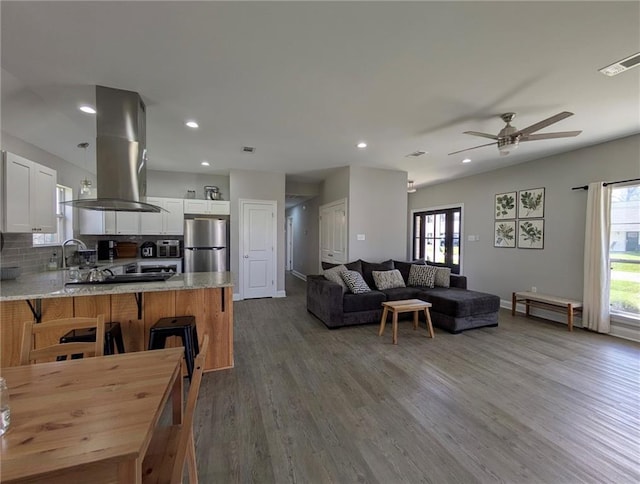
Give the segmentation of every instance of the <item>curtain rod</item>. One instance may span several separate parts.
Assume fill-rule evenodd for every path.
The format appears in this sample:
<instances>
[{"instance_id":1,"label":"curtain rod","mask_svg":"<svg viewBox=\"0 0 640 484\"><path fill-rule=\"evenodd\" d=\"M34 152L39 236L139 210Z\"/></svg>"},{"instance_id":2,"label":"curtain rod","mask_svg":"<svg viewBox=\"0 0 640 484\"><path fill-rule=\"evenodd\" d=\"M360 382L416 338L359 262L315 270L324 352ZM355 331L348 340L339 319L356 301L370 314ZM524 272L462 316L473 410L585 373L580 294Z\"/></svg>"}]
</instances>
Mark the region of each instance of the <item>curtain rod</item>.
<instances>
[{"instance_id":1,"label":"curtain rod","mask_svg":"<svg viewBox=\"0 0 640 484\"><path fill-rule=\"evenodd\" d=\"M640 181L640 178L633 178L635 179L630 179L617 181L609 182L603 182L603 186L605 186L622 183L637 181ZM582 185L584 186L573 187L572 190L588 190L588 185Z\"/></svg>"}]
</instances>

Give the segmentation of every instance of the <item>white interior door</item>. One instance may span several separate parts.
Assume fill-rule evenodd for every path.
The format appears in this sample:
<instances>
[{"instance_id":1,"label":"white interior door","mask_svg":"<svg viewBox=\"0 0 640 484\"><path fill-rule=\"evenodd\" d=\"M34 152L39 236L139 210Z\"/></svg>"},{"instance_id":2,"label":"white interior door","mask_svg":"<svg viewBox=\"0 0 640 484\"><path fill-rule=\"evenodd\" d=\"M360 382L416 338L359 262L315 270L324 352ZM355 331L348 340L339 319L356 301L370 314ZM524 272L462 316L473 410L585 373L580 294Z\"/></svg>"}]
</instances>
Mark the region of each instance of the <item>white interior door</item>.
<instances>
[{"instance_id":1,"label":"white interior door","mask_svg":"<svg viewBox=\"0 0 640 484\"><path fill-rule=\"evenodd\" d=\"M240 264L242 276L242 297L246 299L250 298L271 297L275 296L276 290L275 254L276 246L276 201L241 201L241 212L242 216L241 227L242 238L241 243Z\"/></svg>"},{"instance_id":2,"label":"white interior door","mask_svg":"<svg viewBox=\"0 0 640 484\"><path fill-rule=\"evenodd\" d=\"M320 255L321 261L333 263L343 263L347 262L347 212L346 199L320 206Z\"/></svg>"}]
</instances>

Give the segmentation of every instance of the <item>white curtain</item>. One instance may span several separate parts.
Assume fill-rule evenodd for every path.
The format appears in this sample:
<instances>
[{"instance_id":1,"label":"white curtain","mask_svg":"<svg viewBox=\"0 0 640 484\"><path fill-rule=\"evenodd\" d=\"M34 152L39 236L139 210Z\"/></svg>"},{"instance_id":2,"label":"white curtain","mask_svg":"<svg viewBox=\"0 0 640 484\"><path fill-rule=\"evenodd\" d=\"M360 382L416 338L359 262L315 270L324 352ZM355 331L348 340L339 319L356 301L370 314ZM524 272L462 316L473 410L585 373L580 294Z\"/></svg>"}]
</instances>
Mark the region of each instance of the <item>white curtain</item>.
<instances>
[{"instance_id":1,"label":"white curtain","mask_svg":"<svg viewBox=\"0 0 640 484\"><path fill-rule=\"evenodd\" d=\"M611 203L610 188L603 186L603 182L589 183L588 192L586 218L584 263L583 313L582 318L583 326L591 330L607 334L610 330L609 296L610 280L609 242L610 234L610 207Z\"/></svg>"}]
</instances>

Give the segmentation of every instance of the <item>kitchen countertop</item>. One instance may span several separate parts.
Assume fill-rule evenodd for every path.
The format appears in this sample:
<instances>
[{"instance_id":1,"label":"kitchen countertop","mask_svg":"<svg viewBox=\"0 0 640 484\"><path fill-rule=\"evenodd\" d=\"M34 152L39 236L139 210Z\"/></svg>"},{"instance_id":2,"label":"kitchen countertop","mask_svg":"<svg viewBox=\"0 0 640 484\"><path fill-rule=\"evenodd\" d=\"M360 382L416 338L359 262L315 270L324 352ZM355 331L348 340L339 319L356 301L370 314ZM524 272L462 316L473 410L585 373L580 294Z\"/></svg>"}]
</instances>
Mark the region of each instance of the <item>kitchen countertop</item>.
<instances>
[{"instance_id":1,"label":"kitchen countertop","mask_svg":"<svg viewBox=\"0 0 640 484\"><path fill-rule=\"evenodd\" d=\"M173 291L210 288L233 287L233 274L229 272L205 272L176 274L166 281L115 284L83 285L64 285L69 279L67 270L56 271L24 275L15 280L5 281L0 282L0 302L4 301L83 296L92 296L114 294L167 291ZM118 259L105 267L122 265Z\"/></svg>"}]
</instances>

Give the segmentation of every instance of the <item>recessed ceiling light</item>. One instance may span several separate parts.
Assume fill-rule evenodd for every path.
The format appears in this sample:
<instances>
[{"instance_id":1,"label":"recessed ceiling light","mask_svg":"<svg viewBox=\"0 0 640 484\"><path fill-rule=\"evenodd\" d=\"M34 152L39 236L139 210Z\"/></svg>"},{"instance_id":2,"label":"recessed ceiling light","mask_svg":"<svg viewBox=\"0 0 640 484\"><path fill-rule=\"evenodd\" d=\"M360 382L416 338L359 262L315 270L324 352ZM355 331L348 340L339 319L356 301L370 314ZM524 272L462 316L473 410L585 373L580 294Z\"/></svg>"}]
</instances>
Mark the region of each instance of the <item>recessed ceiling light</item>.
<instances>
[{"instance_id":1,"label":"recessed ceiling light","mask_svg":"<svg viewBox=\"0 0 640 484\"><path fill-rule=\"evenodd\" d=\"M367 143L365 142L359 142L356 146L358 147L356 148L362 149L367 147Z\"/></svg>"},{"instance_id":2,"label":"recessed ceiling light","mask_svg":"<svg viewBox=\"0 0 640 484\"><path fill-rule=\"evenodd\" d=\"M97 111L92 106L88 105L82 105L78 108L83 112L89 114L96 114Z\"/></svg>"},{"instance_id":3,"label":"recessed ceiling light","mask_svg":"<svg viewBox=\"0 0 640 484\"><path fill-rule=\"evenodd\" d=\"M185 123L187 127L194 128L194 129L199 127L199 125L196 121L190 120Z\"/></svg>"},{"instance_id":4,"label":"recessed ceiling light","mask_svg":"<svg viewBox=\"0 0 640 484\"><path fill-rule=\"evenodd\" d=\"M210 166L210 163L207 161L202 161L201 164L203 166Z\"/></svg>"},{"instance_id":5,"label":"recessed ceiling light","mask_svg":"<svg viewBox=\"0 0 640 484\"><path fill-rule=\"evenodd\" d=\"M466 158L462 160L462 163L470 163L472 160L470 158Z\"/></svg>"},{"instance_id":6,"label":"recessed ceiling light","mask_svg":"<svg viewBox=\"0 0 640 484\"><path fill-rule=\"evenodd\" d=\"M404 156L407 157L418 157L426 154L428 152L424 150L419 150L415 151Z\"/></svg>"}]
</instances>

